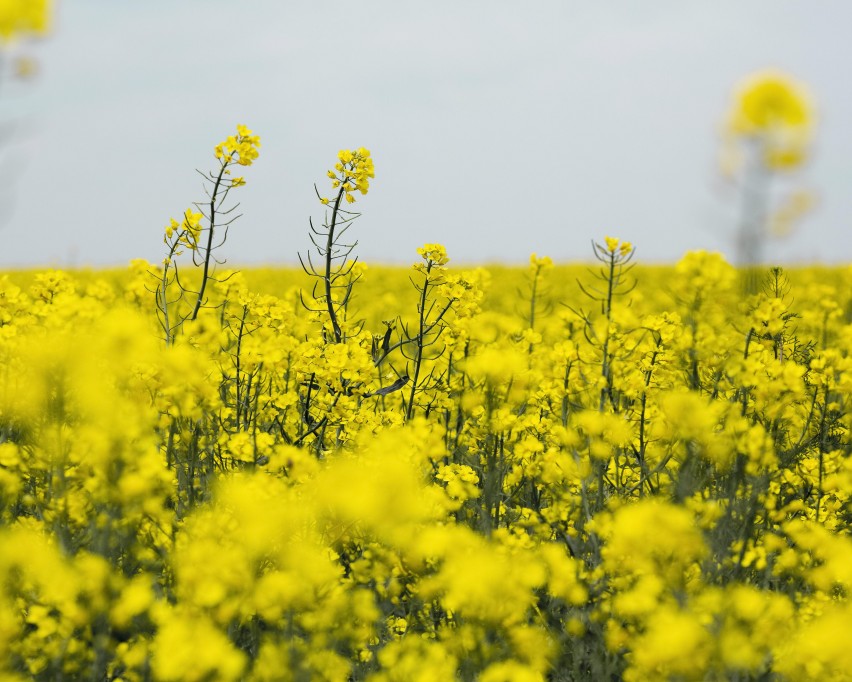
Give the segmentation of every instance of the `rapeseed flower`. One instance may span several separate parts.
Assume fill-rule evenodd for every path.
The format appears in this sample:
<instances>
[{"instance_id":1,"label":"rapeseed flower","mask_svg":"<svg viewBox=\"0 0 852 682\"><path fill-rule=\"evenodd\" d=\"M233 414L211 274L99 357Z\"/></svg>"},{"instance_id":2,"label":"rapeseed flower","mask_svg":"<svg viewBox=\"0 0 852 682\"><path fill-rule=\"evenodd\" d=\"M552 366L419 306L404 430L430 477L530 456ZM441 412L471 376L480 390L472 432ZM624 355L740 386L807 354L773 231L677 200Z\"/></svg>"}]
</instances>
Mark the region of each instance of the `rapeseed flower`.
<instances>
[{"instance_id":1,"label":"rapeseed flower","mask_svg":"<svg viewBox=\"0 0 852 682\"><path fill-rule=\"evenodd\" d=\"M50 29L50 19L52 11L52 0L1 0L0 5L0 40L9 41L22 37L45 34Z\"/></svg>"},{"instance_id":2,"label":"rapeseed flower","mask_svg":"<svg viewBox=\"0 0 852 682\"><path fill-rule=\"evenodd\" d=\"M216 145L214 149L216 158L225 166L234 163L244 166L249 166L258 158L259 154L260 141L259 136L253 134L252 130L243 125L237 125L237 135L227 137L224 141ZM241 182L237 184L245 184Z\"/></svg>"},{"instance_id":3,"label":"rapeseed flower","mask_svg":"<svg viewBox=\"0 0 852 682\"><path fill-rule=\"evenodd\" d=\"M726 125L728 134L754 140L761 144L764 164L771 169L791 168L801 164L806 158L815 123L814 108L809 94L804 86L782 72L770 70L752 74L738 86Z\"/></svg>"},{"instance_id":4,"label":"rapeseed flower","mask_svg":"<svg viewBox=\"0 0 852 682\"><path fill-rule=\"evenodd\" d=\"M339 193L344 197L347 203L354 203L356 199L353 193L357 191L366 196L369 189L370 179L375 178L374 166L370 151L362 147L355 150L341 150L338 154L338 160L333 169L327 172L328 177L332 180L332 188L339 189ZM324 204L328 204L330 199L320 196L320 201Z\"/></svg>"}]
</instances>

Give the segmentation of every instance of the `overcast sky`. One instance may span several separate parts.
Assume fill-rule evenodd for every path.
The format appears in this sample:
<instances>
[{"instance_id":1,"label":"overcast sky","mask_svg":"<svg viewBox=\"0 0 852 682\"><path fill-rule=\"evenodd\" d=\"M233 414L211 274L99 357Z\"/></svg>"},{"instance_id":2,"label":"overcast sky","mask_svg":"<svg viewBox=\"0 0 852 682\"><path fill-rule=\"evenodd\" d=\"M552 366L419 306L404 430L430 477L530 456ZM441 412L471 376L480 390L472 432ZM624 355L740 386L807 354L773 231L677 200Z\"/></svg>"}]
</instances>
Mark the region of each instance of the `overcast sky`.
<instances>
[{"instance_id":1,"label":"overcast sky","mask_svg":"<svg viewBox=\"0 0 852 682\"><path fill-rule=\"evenodd\" d=\"M363 146L372 150L377 174L368 196L357 203L363 215L352 229L361 257L369 262L412 262L423 242L443 242L454 262L525 262L532 251L561 260L587 259L590 239L611 235L633 240L643 261L669 261L697 248L731 252L737 194L718 178L719 127L738 79L767 66L784 70L809 85L817 103L820 122L812 162L784 184L815 190L819 203L790 238L770 243L766 256L773 261L852 261L852 40L852 3L845 1L766 0L701 2L650 0L595 2L566 0L296 1L272 0L60 0L54 35L25 51L39 60L39 77L26 83L0 82L0 115L6 132L0 146L0 266L126 264L131 258L162 259L162 227L204 194L196 170L214 168L213 146L243 122L262 137L261 157L245 174L248 185L239 191L242 213L223 252L231 264L292 263L307 246L308 217L322 218L312 185L324 186L338 149Z\"/></svg>"}]
</instances>

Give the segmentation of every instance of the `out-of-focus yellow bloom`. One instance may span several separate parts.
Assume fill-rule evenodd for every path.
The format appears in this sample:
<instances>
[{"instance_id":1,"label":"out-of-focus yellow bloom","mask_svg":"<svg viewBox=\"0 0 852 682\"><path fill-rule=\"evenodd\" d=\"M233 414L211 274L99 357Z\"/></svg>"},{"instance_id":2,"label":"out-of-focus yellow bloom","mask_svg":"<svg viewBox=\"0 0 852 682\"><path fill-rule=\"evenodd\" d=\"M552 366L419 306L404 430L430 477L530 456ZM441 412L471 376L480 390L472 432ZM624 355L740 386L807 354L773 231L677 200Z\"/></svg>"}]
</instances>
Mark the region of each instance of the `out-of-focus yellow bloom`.
<instances>
[{"instance_id":1,"label":"out-of-focus yellow bloom","mask_svg":"<svg viewBox=\"0 0 852 682\"><path fill-rule=\"evenodd\" d=\"M617 572L633 572L638 576L650 575L664 578L667 585L673 588L681 588L692 579L688 567L696 564L708 553L700 530L695 525L693 515L682 507L657 500L649 500L621 507L608 519L602 519L601 526L606 543L602 553L605 561Z\"/></svg>"},{"instance_id":2,"label":"out-of-focus yellow bloom","mask_svg":"<svg viewBox=\"0 0 852 682\"><path fill-rule=\"evenodd\" d=\"M812 193L805 190L798 190L790 195L785 202L773 215L771 219L770 228L773 233L778 236L784 236L791 233L799 220L812 209L816 201L815 197Z\"/></svg>"},{"instance_id":3,"label":"out-of-focus yellow bloom","mask_svg":"<svg viewBox=\"0 0 852 682\"><path fill-rule=\"evenodd\" d=\"M666 608L658 611L650 617L646 632L637 639L632 661L634 668L624 675L627 680L651 679L658 674L663 679L679 678L684 679L701 679L705 673L712 650L712 638L694 614L673 608Z\"/></svg>"},{"instance_id":4,"label":"out-of-focus yellow bloom","mask_svg":"<svg viewBox=\"0 0 852 682\"><path fill-rule=\"evenodd\" d=\"M552 259L548 256L538 257L536 253L532 253L530 257L530 265L533 270L543 269L550 269L553 267L553 263Z\"/></svg>"},{"instance_id":5,"label":"out-of-focus yellow bloom","mask_svg":"<svg viewBox=\"0 0 852 682\"><path fill-rule=\"evenodd\" d=\"M52 7L52 0L0 0L0 40L8 42L17 38L32 35L43 35L49 30Z\"/></svg>"},{"instance_id":6,"label":"out-of-focus yellow bloom","mask_svg":"<svg viewBox=\"0 0 852 682\"><path fill-rule=\"evenodd\" d=\"M14 60L13 67L14 77L21 79L27 79L35 76L38 74L39 66L36 60L27 56L20 56Z\"/></svg>"},{"instance_id":7,"label":"out-of-focus yellow bloom","mask_svg":"<svg viewBox=\"0 0 852 682\"><path fill-rule=\"evenodd\" d=\"M847 634L852 615L852 609L846 600L839 600L827 605L813 620L803 623L792 638L779 639L776 644L776 670L788 679L820 681L818 680L849 680L849 671L852 667L852 648L849 647Z\"/></svg>"},{"instance_id":8,"label":"out-of-focus yellow bloom","mask_svg":"<svg viewBox=\"0 0 852 682\"><path fill-rule=\"evenodd\" d=\"M729 124L732 130L737 133L750 134L779 126L796 127L808 127L812 124L813 114L808 94L802 85L783 73L776 71L765 71L750 75L739 86Z\"/></svg>"},{"instance_id":9,"label":"out-of-focus yellow bloom","mask_svg":"<svg viewBox=\"0 0 852 682\"><path fill-rule=\"evenodd\" d=\"M726 132L733 137L744 137L760 140L762 147L763 161L768 168L779 170L798 166L805 160L814 127L814 110L811 98L805 86L783 73L776 71L762 71L748 77L738 86L726 124Z\"/></svg>"},{"instance_id":10,"label":"out-of-focus yellow bloom","mask_svg":"<svg viewBox=\"0 0 852 682\"><path fill-rule=\"evenodd\" d=\"M164 618L153 644L152 669L159 680L203 680L208 679L231 680L239 679L245 665L245 656L231 644L227 637L207 619L197 614L189 615L174 612Z\"/></svg>"},{"instance_id":11,"label":"out-of-focus yellow bloom","mask_svg":"<svg viewBox=\"0 0 852 682\"><path fill-rule=\"evenodd\" d=\"M151 578L143 574L136 577L128 583L122 591L120 598L112 607L110 617L113 623L119 627L127 627L133 618L147 610L155 599L151 587Z\"/></svg>"}]
</instances>

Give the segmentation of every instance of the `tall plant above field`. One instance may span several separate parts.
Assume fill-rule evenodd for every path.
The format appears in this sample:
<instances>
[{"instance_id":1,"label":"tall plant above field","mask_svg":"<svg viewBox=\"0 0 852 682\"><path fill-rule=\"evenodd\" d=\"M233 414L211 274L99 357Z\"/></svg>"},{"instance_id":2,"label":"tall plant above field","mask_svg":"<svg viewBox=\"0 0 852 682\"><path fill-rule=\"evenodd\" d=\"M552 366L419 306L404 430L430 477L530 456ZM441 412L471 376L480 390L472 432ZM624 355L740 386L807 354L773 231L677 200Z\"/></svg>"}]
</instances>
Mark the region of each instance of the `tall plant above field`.
<instances>
[{"instance_id":1,"label":"tall plant above field","mask_svg":"<svg viewBox=\"0 0 852 682\"><path fill-rule=\"evenodd\" d=\"M814 105L806 87L786 74L774 70L754 74L743 80L736 89L724 124L725 150L723 171L737 182L741 205L736 237L737 263L747 268L761 263L765 242L770 238L784 236L792 231L803 214L807 212L812 201L810 194L800 189L793 191L781 202L772 197L778 177L801 168L810 156L815 127ZM752 274L747 283L748 293L756 293L758 277Z\"/></svg>"},{"instance_id":2,"label":"tall plant above field","mask_svg":"<svg viewBox=\"0 0 852 682\"><path fill-rule=\"evenodd\" d=\"M245 185L245 178L231 174L236 166L250 166L259 156L260 139L245 126L237 125L237 134L216 145L215 155L220 164L218 169L201 174L204 179L208 202L196 202L193 209L187 209L180 220L172 219L165 229L164 242L168 250L160 273L152 273L157 279L155 295L158 314L166 343L171 344L186 320L195 320L205 303L208 283L215 278L215 267L225 261L215 259L214 252L224 245L231 225L240 215L233 215L239 204L227 205L230 190ZM201 272L196 281L181 280L177 258L186 250L190 252L192 265Z\"/></svg>"},{"instance_id":3,"label":"tall plant above field","mask_svg":"<svg viewBox=\"0 0 852 682\"><path fill-rule=\"evenodd\" d=\"M330 199L315 188L318 199L326 209L323 225L317 228L310 220L310 238L315 250L299 255L303 270L314 281L309 298L300 292L301 303L321 326L320 338L310 342L298 364L302 377L299 404L302 421L292 442L301 443L311 436L318 453L322 452L324 440L334 423L339 437L345 429L340 425L353 417L345 414L344 405L356 400L357 410L372 411L372 419L385 420L394 411L386 409L390 401L402 401L401 418L407 422L420 410L446 409L447 379L451 369L440 361L445 352L439 338L449 326L451 317L464 317L475 305L475 288L464 274L448 275L445 271L449 257L441 244L428 244L417 250L424 262L413 265L414 273L410 278L417 295L416 310L413 318L395 311L383 316L384 330L377 334L366 333L363 320L353 319L350 308L354 289L366 269L353 254L358 240L345 240L344 236L360 214L344 208L356 202L356 193L366 194L375 175L374 164L369 150L361 147L353 150L340 150L336 164L327 172L333 192Z\"/></svg>"},{"instance_id":4,"label":"tall plant above field","mask_svg":"<svg viewBox=\"0 0 852 682\"><path fill-rule=\"evenodd\" d=\"M321 311L327 312L329 328L327 335L335 344L344 341L347 334L341 326L341 319L351 297L352 289L360 274L355 268L357 257L349 259L358 241L344 243L341 238L359 214L345 209L342 205L343 201L348 205L356 202L355 192L367 195L370 179L375 177L373 161L369 151L362 147L355 150L340 150L336 164L327 174L335 191L333 200L323 196L316 190L321 203L331 208L331 215L326 214L323 224L317 229L310 220L310 237L321 261L315 265L309 251L304 259L298 254L303 268L308 275L317 279L311 295ZM307 309L315 309L306 304Z\"/></svg>"}]
</instances>

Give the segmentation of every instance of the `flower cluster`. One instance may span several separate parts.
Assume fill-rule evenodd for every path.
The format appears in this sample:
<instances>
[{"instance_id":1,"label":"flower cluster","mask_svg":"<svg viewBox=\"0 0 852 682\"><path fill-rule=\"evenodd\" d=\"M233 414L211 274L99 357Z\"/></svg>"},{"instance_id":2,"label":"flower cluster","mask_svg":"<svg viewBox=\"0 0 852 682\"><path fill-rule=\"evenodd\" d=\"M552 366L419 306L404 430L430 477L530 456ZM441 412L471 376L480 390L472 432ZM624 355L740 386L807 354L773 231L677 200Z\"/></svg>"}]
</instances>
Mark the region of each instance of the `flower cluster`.
<instances>
[{"instance_id":1,"label":"flower cluster","mask_svg":"<svg viewBox=\"0 0 852 682\"><path fill-rule=\"evenodd\" d=\"M430 267L435 267L442 268L450 261L445 247L440 244L427 244L417 249L417 252Z\"/></svg>"},{"instance_id":2,"label":"flower cluster","mask_svg":"<svg viewBox=\"0 0 852 682\"><path fill-rule=\"evenodd\" d=\"M198 242L202 229L202 222L203 216L201 213L187 209L184 214L183 219L180 223L174 218L170 219L170 223L165 227L165 241L167 245L175 244L177 248L183 246L195 251L198 247ZM180 255L176 249L172 255Z\"/></svg>"},{"instance_id":3,"label":"flower cluster","mask_svg":"<svg viewBox=\"0 0 852 682\"><path fill-rule=\"evenodd\" d=\"M355 203L354 191L359 191L362 195L366 195L369 189L369 180L375 177L373 161L369 150L362 147L355 150L341 150L338 154L338 160L333 169L328 171L328 176L332 181L332 187L345 197L347 203ZM330 200L321 196L322 203L328 204Z\"/></svg>"},{"instance_id":4,"label":"flower cluster","mask_svg":"<svg viewBox=\"0 0 852 682\"><path fill-rule=\"evenodd\" d=\"M748 138L756 141L761 145L764 165L771 169L786 169L800 165L806 157L814 129L814 112L810 97L805 87L785 74L775 71L767 71L754 74L743 81L738 87L726 124L726 131L729 135Z\"/></svg>"},{"instance_id":5,"label":"flower cluster","mask_svg":"<svg viewBox=\"0 0 852 682\"><path fill-rule=\"evenodd\" d=\"M50 24L50 17L52 9L52 0L1 0L0 5L0 40L9 41L26 35L42 35L48 31Z\"/></svg>"},{"instance_id":6,"label":"flower cluster","mask_svg":"<svg viewBox=\"0 0 852 682\"><path fill-rule=\"evenodd\" d=\"M633 246L630 242L622 241L618 238L607 236L605 238L606 252L610 254L616 255L621 258L624 258L630 254L633 250Z\"/></svg>"},{"instance_id":7,"label":"flower cluster","mask_svg":"<svg viewBox=\"0 0 852 682\"><path fill-rule=\"evenodd\" d=\"M253 135L251 130L243 125L237 125L237 136L230 136L215 146L215 156L225 165L236 163L242 166L250 166L259 156L260 141L258 135ZM243 183L241 178L234 178L235 187Z\"/></svg>"}]
</instances>

